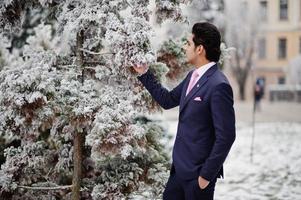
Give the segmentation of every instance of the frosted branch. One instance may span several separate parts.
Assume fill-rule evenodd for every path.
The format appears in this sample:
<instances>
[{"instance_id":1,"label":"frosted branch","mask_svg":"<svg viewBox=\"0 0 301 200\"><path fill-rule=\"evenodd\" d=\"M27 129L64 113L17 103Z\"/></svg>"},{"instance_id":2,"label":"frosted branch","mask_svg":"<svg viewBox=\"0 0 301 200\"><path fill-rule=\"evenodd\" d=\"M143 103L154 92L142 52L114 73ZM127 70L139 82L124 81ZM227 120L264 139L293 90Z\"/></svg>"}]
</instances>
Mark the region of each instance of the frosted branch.
<instances>
[{"instance_id":1,"label":"frosted branch","mask_svg":"<svg viewBox=\"0 0 301 200\"><path fill-rule=\"evenodd\" d=\"M68 189L73 187L73 185L65 185L67 186L62 186L46 187L39 187L23 186L18 186L18 188L20 188L32 190L57 190Z\"/></svg>"},{"instance_id":2,"label":"frosted branch","mask_svg":"<svg viewBox=\"0 0 301 200\"><path fill-rule=\"evenodd\" d=\"M85 49L83 49L81 48L80 50L86 53L93 55L102 55L109 54L113 54L115 53L109 52L96 52Z\"/></svg>"}]
</instances>

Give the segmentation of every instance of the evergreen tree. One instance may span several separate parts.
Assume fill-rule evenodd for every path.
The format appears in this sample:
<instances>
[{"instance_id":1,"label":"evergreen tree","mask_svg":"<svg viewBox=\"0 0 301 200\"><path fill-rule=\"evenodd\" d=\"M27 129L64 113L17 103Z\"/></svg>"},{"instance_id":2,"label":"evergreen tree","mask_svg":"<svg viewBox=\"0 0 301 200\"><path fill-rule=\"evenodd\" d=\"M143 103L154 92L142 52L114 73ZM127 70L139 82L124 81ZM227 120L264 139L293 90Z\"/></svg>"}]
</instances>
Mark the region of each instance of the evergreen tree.
<instances>
[{"instance_id":1,"label":"evergreen tree","mask_svg":"<svg viewBox=\"0 0 301 200\"><path fill-rule=\"evenodd\" d=\"M168 160L159 141L164 130L157 124L142 117L145 113L158 111L159 107L138 81L130 67L135 64L149 64L159 80L167 70L164 64L156 62L156 55L150 42L153 32L150 22L151 11L147 0L92 0L88 1L74 0L5 0L0 3L1 44L5 37L8 45L1 49L0 96L0 136L5 139L6 145L15 140L20 141L20 145L7 147L4 151L5 162L1 165L0 176L0 199L122 199L144 195L147 198L159 198L167 177ZM186 0L156 0L156 16L159 23L168 18L176 20L183 19L178 5ZM22 33L24 21L32 21L28 17L42 18L31 25L32 32L24 36L26 42L19 45L12 44L12 33ZM9 46L11 52L6 52Z\"/></svg>"}]
</instances>

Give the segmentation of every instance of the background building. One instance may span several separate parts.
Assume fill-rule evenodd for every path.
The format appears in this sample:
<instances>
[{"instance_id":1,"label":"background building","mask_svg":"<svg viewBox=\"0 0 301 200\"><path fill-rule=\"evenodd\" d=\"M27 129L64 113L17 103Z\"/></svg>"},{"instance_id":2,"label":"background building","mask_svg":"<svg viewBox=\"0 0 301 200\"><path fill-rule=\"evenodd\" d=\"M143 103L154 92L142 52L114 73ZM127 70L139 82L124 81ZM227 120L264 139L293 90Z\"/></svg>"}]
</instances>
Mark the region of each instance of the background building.
<instances>
[{"instance_id":1,"label":"background building","mask_svg":"<svg viewBox=\"0 0 301 200\"><path fill-rule=\"evenodd\" d=\"M253 85L256 80L260 79L264 81L265 85L265 99L269 99L269 88L273 85L278 85L287 84L287 79L288 66L291 60L297 57L301 52L301 0L242 0L239 2L243 5L241 11L249 14L250 18L256 19L255 23L256 28L253 33L254 40L246 41L246 45L254 45L253 49L254 53L252 56L252 65L245 85L246 99L249 100L253 98ZM241 26L252 26L254 23L249 24L242 21ZM235 89L237 84L232 77L232 83ZM233 7L228 4L231 9ZM235 76L232 72L231 76ZM235 92L237 97L238 92ZM254 41L254 43L250 42L248 41Z\"/></svg>"}]
</instances>

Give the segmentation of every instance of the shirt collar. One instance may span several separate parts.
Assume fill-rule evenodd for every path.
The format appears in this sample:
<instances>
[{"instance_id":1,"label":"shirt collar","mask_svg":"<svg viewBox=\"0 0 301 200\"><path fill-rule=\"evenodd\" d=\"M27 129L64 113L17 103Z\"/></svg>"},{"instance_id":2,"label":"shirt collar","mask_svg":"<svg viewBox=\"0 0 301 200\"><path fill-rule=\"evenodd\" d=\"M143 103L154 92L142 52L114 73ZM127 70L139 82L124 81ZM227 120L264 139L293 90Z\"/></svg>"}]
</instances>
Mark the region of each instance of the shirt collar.
<instances>
[{"instance_id":1,"label":"shirt collar","mask_svg":"<svg viewBox=\"0 0 301 200\"><path fill-rule=\"evenodd\" d=\"M210 68L216 64L216 62L210 62L206 64L196 69L195 69L199 76L200 77Z\"/></svg>"}]
</instances>

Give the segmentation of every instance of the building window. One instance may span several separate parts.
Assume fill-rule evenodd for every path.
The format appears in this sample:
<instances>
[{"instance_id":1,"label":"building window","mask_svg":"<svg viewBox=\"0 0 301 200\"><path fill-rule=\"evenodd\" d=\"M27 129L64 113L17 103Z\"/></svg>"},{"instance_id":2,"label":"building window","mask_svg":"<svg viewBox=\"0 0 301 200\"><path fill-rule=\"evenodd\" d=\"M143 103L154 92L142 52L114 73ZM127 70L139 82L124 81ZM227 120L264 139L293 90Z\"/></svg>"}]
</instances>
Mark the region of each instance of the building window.
<instances>
[{"instance_id":1,"label":"building window","mask_svg":"<svg viewBox=\"0 0 301 200\"><path fill-rule=\"evenodd\" d=\"M260 1L260 19L263 21L267 21L267 11L268 7L267 9L268 4L266 0L262 1Z\"/></svg>"},{"instance_id":2,"label":"building window","mask_svg":"<svg viewBox=\"0 0 301 200\"><path fill-rule=\"evenodd\" d=\"M266 42L265 38L261 38L260 40L259 38L258 45L258 53L259 59L263 59L266 58Z\"/></svg>"},{"instance_id":3,"label":"building window","mask_svg":"<svg viewBox=\"0 0 301 200\"><path fill-rule=\"evenodd\" d=\"M282 84L281 85L285 84L286 79L284 78L286 77L278 77L278 84Z\"/></svg>"},{"instance_id":4,"label":"building window","mask_svg":"<svg viewBox=\"0 0 301 200\"><path fill-rule=\"evenodd\" d=\"M279 15L280 20L287 20L288 18L288 0L280 0L279 9L280 10Z\"/></svg>"},{"instance_id":5,"label":"building window","mask_svg":"<svg viewBox=\"0 0 301 200\"><path fill-rule=\"evenodd\" d=\"M287 44L287 39L285 38L280 38L278 42L278 58L280 59L284 59L286 58Z\"/></svg>"}]
</instances>

